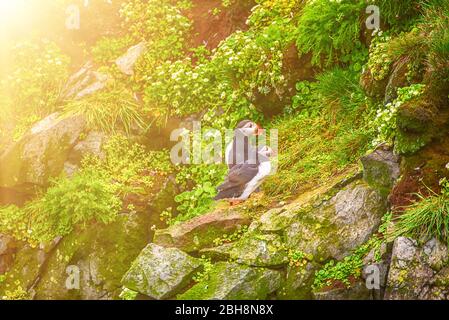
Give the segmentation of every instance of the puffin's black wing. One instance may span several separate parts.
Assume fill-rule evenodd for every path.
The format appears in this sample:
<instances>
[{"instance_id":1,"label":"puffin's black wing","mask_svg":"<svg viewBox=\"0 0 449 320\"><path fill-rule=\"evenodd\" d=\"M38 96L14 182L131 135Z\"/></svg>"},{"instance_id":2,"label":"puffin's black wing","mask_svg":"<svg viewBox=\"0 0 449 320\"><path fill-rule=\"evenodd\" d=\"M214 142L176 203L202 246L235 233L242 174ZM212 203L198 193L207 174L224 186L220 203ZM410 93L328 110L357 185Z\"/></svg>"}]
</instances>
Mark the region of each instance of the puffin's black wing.
<instances>
[{"instance_id":1,"label":"puffin's black wing","mask_svg":"<svg viewBox=\"0 0 449 320\"><path fill-rule=\"evenodd\" d=\"M258 171L258 165L254 164L240 164L234 166L230 171L227 176L223 184L220 185L217 189L219 192L215 199L216 200L238 197L242 194L244 189L248 182L249 182L257 175Z\"/></svg>"}]
</instances>

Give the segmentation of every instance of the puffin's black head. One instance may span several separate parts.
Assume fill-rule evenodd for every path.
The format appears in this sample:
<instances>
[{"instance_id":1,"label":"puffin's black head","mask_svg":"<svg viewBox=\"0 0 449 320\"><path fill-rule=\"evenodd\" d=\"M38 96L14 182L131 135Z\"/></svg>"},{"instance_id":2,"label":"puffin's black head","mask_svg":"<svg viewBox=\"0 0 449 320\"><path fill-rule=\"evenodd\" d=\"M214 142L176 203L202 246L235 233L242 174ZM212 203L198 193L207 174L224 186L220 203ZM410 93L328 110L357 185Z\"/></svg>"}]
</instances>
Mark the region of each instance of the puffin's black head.
<instances>
[{"instance_id":1,"label":"puffin's black head","mask_svg":"<svg viewBox=\"0 0 449 320\"><path fill-rule=\"evenodd\" d=\"M259 125L252 121L248 120L243 120L237 125L236 130L238 130L246 136L259 135L262 133L262 129Z\"/></svg>"}]
</instances>

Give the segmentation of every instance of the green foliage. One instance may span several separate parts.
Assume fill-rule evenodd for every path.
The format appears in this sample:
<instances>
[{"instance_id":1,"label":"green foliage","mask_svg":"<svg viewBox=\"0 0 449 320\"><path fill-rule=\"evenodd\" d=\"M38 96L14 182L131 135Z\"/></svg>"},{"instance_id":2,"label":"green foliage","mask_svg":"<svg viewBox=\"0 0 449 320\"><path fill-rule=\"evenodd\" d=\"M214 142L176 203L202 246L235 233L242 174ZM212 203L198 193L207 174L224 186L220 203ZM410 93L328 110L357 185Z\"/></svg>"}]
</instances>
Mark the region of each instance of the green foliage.
<instances>
[{"instance_id":1,"label":"green foliage","mask_svg":"<svg viewBox=\"0 0 449 320\"><path fill-rule=\"evenodd\" d=\"M28 293L22 286L20 283L20 280L16 280L15 283L16 287L13 291L9 290L5 290L4 296L2 296L0 300L10 301L25 300L30 300L30 297Z\"/></svg>"},{"instance_id":2,"label":"green foliage","mask_svg":"<svg viewBox=\"0 0 449 320\"><path fill-rule=\"evenodd\" d=\"M421 6L426 0L402 0L398 1L390 0L371 0L372 3L379 6L381 15L381 19L392 27L403 30L407 28L408 26L414 22L413 20L420 12Z\"/></svg>"},{"instance_id":3,"label":"green foliage","mask_svg":"<svg viewBox=\"0 0 449 320\"><path fill-rule=\"evenodd\" d=\"M305 54L311 52L313 56L312 62L317 65L322 65L329 66L334 63L340 61L344 56L349 55L356 49L361 49L362 45L360 41L361 20L360 18L366 5L364 1L343 0L339 1L323 0L308 1L302 12L298 22L297 37L296 44L300 53Z\"/></svg>"},{"instance_id":4,"label":"green foliage","mask_svg":"<svg viewBox=\"0 0 449 320\"><path fill-rule=\"evenodd\" d=\"M393 59L388 53L388 49L387 44L390 39L390 37L384 34L381 31L376 33L373 39L370 47L369 60L367 65L372 75L375 80L380 81L384 79L389 75L390 71L391 64L393 63Z\"/></svg>"},{"instance_id":5,"label":"green foliage","mask_svg":"<svg viewBox=\"0 0 449 320\"><path fill-rule=\"evenodd\" d=\"M203 282L208 280L210 275L213 271L214 269L214 265L211 260L212 259L209 259L204 256L202 256L200 260L201 266L201 271L197 272L193 277L193 281L197 283Z\"/></svg>"},{"instance_id":6,"label":"green foliage","mask_svg":"<svg viewBox=\"0 0 449 320\"><path fill-rule=\"evenodd\" d=\"M449 245L449 181L444 177L440 182L441 190L440 195L429 189L431 195L427 197L421 194L417 195L419 200L406 208L405 212L395 220L394 229L388 237L395 238L401 236L406 236L425 241L435 237Z\"/></svg>"},{"instance_id":7,"label":"green foliage","mask_svg":"<svg viewBox=\"0 0 449 320\"><path fill-rule=\"evenodd\" d=\"M182 116L205 111L203 115L203 121L215 127L223 127L236 123L243 118L251 117L255 120L261 116L256 113L253 103L257 94L264 95L271 93L282 94L285 88L286 80L282 73L283 63L283 51L292 42L294 27L287 18L281 17L273 23L256 30L251 29L245 32L239 31L235 32L220 44L218 48L214 49L209 59L202 59L195 64L188 58L174 62L168 61L158 66L154 72L147 75L144 100L147 108L152 115L163 119L171 115Z\"/></svg>"},{"instance_id":8,"label":"green foliage","mask_svg":"<svg viewBox=\"0 0 449 320\"><path fill-rule=\"evenodd\" d=\"M449 74L449 67L447 62L449 59L449 6L447 5L447 1L441 0L428 0L424 7L424 16L420 28L426 36L424 39L429 49L428 60L437 74L447 78Z\"/></svg>"},{"instance_id":9,"label":"green foliage","mask_svg":"<svg viewBox=\"0 0 449 320\"><path fill-rule=\"evenodd\" d=\"M303 268L307 265L308 261L311 261L313 257L304 253L305 252L290 249L288 252L289 265L290 267Z\"/></svg>"},{"instance_id":10,"label":"green foliage","mask_svg":"<svg viewBox=\"0 0 449 320\"><path fill-rule=\"evenodd\" d=\"M131 37L127 36L121 37L104 37L99 40L91 50L94 62L99 65L107 65L115 61L119 57L126 52L127 49L132 45L133 45Z\"/></svg>"},{"instance_id":11,"label":"green foliage","mask_svg":"<svg viewBox=\"0 0 449 320\"><path fill-rule=\"evenodd\" d=\"M248 226L238 226L237 230L233 233L229 235L225 234L220 238L214 239L214 244L215 246L219 246L230 243L235 242L242 238L247 232L248 230Z\"/></svg>"},{"instance_id":12,"label":"green foliage","mask_svg":"<svg viewBox=\"0 0 449 320\"><path fill-rule=\"evenodd\" d=\"M51 186L41 198L31 201L23 208L18 208L14 206L9 206L0 210L0 232L10 235L20 240L25 240L34 245L41 243L48 243L58 236L64 236L68 234L77 226L84 227L93 221L106 224L114 221L121 207L121 201L116 195L113 186L97 172L90 170L86 170L74 175L71 179L65 178L53 181Z\"/></svg>"},{"instance_id":13,"label":"green foliage","mask_svg":"<svg viewBox=\"0 0 449 320\"><path fill-rule=\"evenodd\" d=\"M145 41L149 50L147 50L136 66L136 74L135 78L139 82L146 79L160 63L167 61L171 61L181 57L185 53L186 47L186 39L191 28L191 21L181 12L191 6L190 1L162 0L151 0L147 1L137 0L132 0L124 4L120 12L123 22L123 27L134 41Z\"/></svg>"},{"instance_id":14,"label":"green foliage","mask_svg":"<svg viewBox=\"0 0 449 320\"><path fill-rule=\"evenodd\" d=\"M361 277L364 264L363 260L369 252L373 251L374 255L374 261L377 262L381 261L381 245L390 241L387 231L392 219L392 215L389 211L381 219L382 222L378 229L378 233L374 235L364 244L355 249L353 253L342 260L337 262L333 260L329 261L325 266L315 273L315 278L312 287L313 290L318 291L326 287L329 287L337 283L344 284L347 288L351 288L352 282L357 280Z\"/></svg>"},{"instance_id":15,"label":"green foliage","mask_svg":"<svg viewBox=\"0 0 449 320\"><path fill-rule=\"evenodd\" d=\"M104 157L89 156L83 160L83 167L99 172L103 176L113 181L118 194L123 196L129 193L145 193L154 188L158 176L166 176L173 172L173 168L170 161L168 151L146 151L143 146L129 141L124 135L116 135L111 137L103 147Z\"/></svg>"},{"instance_id":16,"label":"green foliage","mask_svg":"<svg viewBox=\"0 0 449 320\"><path fill-rule=\"evenodd\" d=\"M274 22L283 19L296 20L298 15L300 11L304 6L304 1L300 0L283 0L279 1L263 0L256 0L257 5L252 9L252 13L247 22L250 27L258 28L262 28L268 26Z\"/></svg>"},{"instance_id":17,"label":"green foliage","mask_svg":"<svg viewBox=\"0 0 449 320\"><path fill-rule=\"evenodd\" d=\"M3 135L13 135L15 140L20 139L23 133L28 130L32 123L30 120L39 119L55 111L59 103L58 100L61 89L68 76L68 72L69 58L61 53L61 51L54 43L47 41L23 41L10 48L6 48L10 57L9 65L5 65L0 72L0 105L2 109L0 116L0 137Z\"/></svg>"},{"instance_id":18,"label":"green foliage","mask_svg":"<svg viewBox=\"0 0 449 320\"><path fill-rule=\"evenodd\" d=\"M377 129L377 136L373 143L375 145L386 142L386 143L393 144L398 135L397 117L398 109L405 103L422 95L425 89L425 85L421 84L415 84L408 87L398 89L398 97L392 103L388 103L385 107L377 111L377 115L373 122L372 126ZM395 149L401 153L405 153L409 151L413 151L417 147L411 148L413 146L404 145L397 141L396 142ZM418 146L418 148L422 146Z\"/></svg>"},{"instance_id":19,"label":"green foliage","mask_svg":"<svg viewBox=\"0 0 449 320\"><path fill-rule=\"evenodd\" d=\"M226 172L226 167L222 165L206 165L194 165L181 167L176 177L176 181L182 190L187 190L175 196L175 201L180 205L176 208L178 214L176 218L169 221L173 224L189 220L208 211L214 203L213 198L217 193L216 187L223 179Z\"/></svg>"},{"instance_id":20,"label":"green foliage","mask_svg":"<svg viewBox=\"0 0 449 320\"><path fill-rule=\"evenodd\" d=\"M65 114L70 115L77 115L79 114L84 116L90 128L100 130L109 133L113 133L122 130L129 134L133 127L144 128L145 124L140 106L136 101L131 91L121 86L113 85L105 91L98 92L93 95L88 96L81 100L72 101L65 105L63 109Z\"/></svg>"},{"instance_id":21,"label":"green foliage","mask_svg":"<svg viewBox=\"0 0 449 320\"><path fill-rule=\"evenodd\" d=\"M315 275L313 287L314 290L319 290L325 287L330 286L336 281L343 283L348 289L351 285L351 277L355 278L359 278L361 275L363 264L363 258L368 252L369 247L365 245L356 250L352 255L346 257L341 261L336 263L333 259L325 265L323 269L319 270Z\"/></svg>"},{"instance_id":22,"label":"green foliage","mask_svg":"<svg viewBox=\"0 0 449 320\"><path fill-rule=\"evenodd\" d=\"M359 86L357 77L351 72L339 69L334 69L319 76L316 83L301 82L297 86L298 92L293 101L293 109L287 109L287 114L272 123L271 127L279 130L279 167L276 175L268 177L263 187L268 195L286 197L324 182L333 175L341 173L349 166L356 163L361 155L367 150L374 133L372 128L367 125L373 109Z\"/></svg>"}]
</instances>

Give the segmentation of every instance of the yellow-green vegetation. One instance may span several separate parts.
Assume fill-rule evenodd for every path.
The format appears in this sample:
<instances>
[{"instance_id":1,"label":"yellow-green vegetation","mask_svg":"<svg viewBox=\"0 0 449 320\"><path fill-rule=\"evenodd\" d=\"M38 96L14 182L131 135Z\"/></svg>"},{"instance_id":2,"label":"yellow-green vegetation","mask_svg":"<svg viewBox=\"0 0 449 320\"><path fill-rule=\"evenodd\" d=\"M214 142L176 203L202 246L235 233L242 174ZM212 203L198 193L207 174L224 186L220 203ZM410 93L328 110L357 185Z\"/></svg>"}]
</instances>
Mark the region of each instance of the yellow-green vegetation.
<instances>
[{"instance_id":1,"label":"yellow-green vegetation","mask_svg":"<svg viewBox=\"0 0 449 320\"><path fill-rule=\"evenodd\" d=\"M382 244L388 241L387 229L392 219L391 213L386 213L382 219L382 223L379 227L378 233L365 243L354 250L353 253L346 257L341 261L332 260L325 264L320 270L316 271L312 288L313 290L318 291L326 287L341 284L348 288L352 286L353 282L359 280L362 274L364 263L364 259L370 251L374 251L373 262L377 262L382 259L380 250Z\"/></svg>"},{"instance_id":2,"label":"yellow-green vegetation","mask_svg":"<svg viewBox=\"0 0 449 320\"><path fill-rule=\"evenodd\" d=\"M229 235L226 234L221 237L214 240L214 245L219 246L229 243L234 242L240 239L246 234L248 230L248 226L241 226L243 227L239 227L238 230L233 233Z\"/></svg>"},{"instance_id":3,"label":"yellow-green vegetation","mask_svg":"<svg viewBox=\"0 0 449 320\"><path fill-rule=\"evenodd\" d=\"M301 251L289 249L288 252L289 266L292 267L300 268L304 268L308 262L309 261L313 259L313 257Z\"/></svg>"},{"instance_id":4,"label":"yellow-green vegetation","mask_svg":"<svg viewBox=\"0 0 449 320\"><path fill-rule=\"evenodd\" d=\"M162 176L166 176L173 172L173 167L170 161L168 151L146 151L142 145L130 141L123 135L116 135L111 137L103 147L104 157L92 156L87 156L83 161L83 167L91 169L97 172L102 176L110 180L115 187L119 195L125 196L128 193L144 193L153 188L158 177Z\"/></svg>"},{"instance_id":5,"label":"yellow-green vegetation","mask_svg":"<svg viewBox=\"0 0 449 320\"><path fill-rule=\"evenodd\" d=\"M225 164L173 165L170 159L170 132L180 124L200 121L203 129L232 130L242 119L250 119L279 132L278 172L264 181L262 192L240 206L229 208L256 220L269 209L283 210L299 201L312 206L312 197L300 200L304 191L332 190L323 201L331 199L341 188L334 185L335 177L358 171L360 157L384 144L394 147L394 152L402 157L401 175L411 167L418 180L426 180L428 175L438 175L436 181L445 175L443 168L421 158L410 166L410 156L445 153L442 141L447 140L449 91L449 7L446 0L224 0L205 10L198 0L121 0L109 5L104 1L82 7L82 25L79 31L39 26L34 34L11 37L12 46L1 44L0 99L0 161L4 151L21 144L32 126L54 112L87 120L74 138L60 163L75 171L70 177L63 172L47 185L16 184L6 194L20 192L20 199L6 199L0 210L0 233L31 244L30 251L61 236L57 251L67 239L75 248L62 256L52 254L44 267L74 260L94 236L101 235L97 245L108 253L98 265L108 284L113 282L114 298L121 290L120 278L143 245L150 241L158 219L170 226L188 221L227 204L212 201L228 170ZM281 234L258 238L245 228L217 233L215 225L204 231L204 236L216 247L238 241L229 262L216 264L202 256L203 269L192 278L198 284L182 298L202 298L221 286L222 274L259 276L269 272L274 279L284 273L273 269L282 269L291 283L296 273L302 275L309 291L312 280L315 291L334 286L348 286L360 278L364 259L373 249L378 260L380 245L401 235L424 239L435 237L449 244L449 184L447 179L441 179L441 189L418 195L418 200L398 215L391 235L384 237L391 214L386 216L378 234L339 261L287 247L287 239ZM252 268L250 261L234 257L241 252L237 245L249 239L257 244L264 243L274 258L261 269ZM3 299L27 299L28 280L8 283ZM125 72L115 62L132 47L144 49L132 67L133 73ZM368 30L365 24L368 5L380 6L381 30ZM85 156L79 164L78 157L93 141L83 141L93 133L104 138L101 152ZM333 240L326 227L332 221L310 217L319 235ZM66 93L90 86L93 82L103 88L79 98L69 98ZM76 84L67 83L68 77L87 65L91 66ZM268 285L263 278L252 298L264 298L268 293ZM56 142L40 161L51 167L52 154L60 150ZM124 287L120 298L133 301L139 294ZM61 9L73 1L61 0L51 10ZM290 217L283 211L278 212L283 226ZM54 277L48 273L45 285L50 287ZM11 280L0 275L0 285ZM46 139L47 127L43 126L42 138ZM321 267L314 277L307 273ZM158 202L160 193L169 200ZM33 153L41 144L37 148L19 148ZM407 189L399 184L397 194ZM238 291L232 298L240 298L243 293ZM137 247L123 245L128 240ZM73 238L82 233L80 242Z\"/></svg>"},{"instance_id":6,"label":"yellow-green vegetation","mask_svg":"<svg viewBox=\"0 0 449 320\"><path fill-rule=\"evenodd\" d=\"M425 85L421 84L416 84L409 87L401 88L398 89L398 98L391 103L389 103L382 109L378 109L376 117L373 122L373 126L377 128L377 138L373 141L374 145L378 144L382 142L387 142L391 144L396 140L395 148L400 153L415 152L424 145L422 141L415 141L405 142L399 135L397 124L397 117L398 109L405 103L422 95L425 89Z\"/></svg>"},{"instance_id":7,"label":"yellow-green vegetation","mask_svg":"<svg viewBox=\"0 0 449 320\"><path fill-rule=\"evenodd\" d=\"M273 122L271 126L279 130L279 169L276 175L269 178L264 188L268 194L285 197L325 181L331 176L342 172L350 165L355 163L369 148L374 135L374 130L369 121L373 116L376 105L366 99L358 84L358 79L353 72L337 68L324 73L317 77L319 81L314 83L301 82L296 85L297 94L293 99L292 108L287 110L286 114Z\"/></svg>"},{"instance_id":8,"label":"yellow-green vegetation","mask_svg":"<svg viewBox=\"0 0 449 320\"><path fill-rule=\"evenodd\" d=\"M6 66L0 72L0 102L2 109L0 116L0 137L7 135L9 131L4 129L11 127L11 125L16 126L13 134L14 140L18 140L27 129L37 120L49 114L57 109L59 101L58 102L60 92L68 76L68 67L70 62L70 58L63 54L60 49L55 43L48 41L23 41L18 43L8 51L8 56L13 57L10 65Z\"/></svg>"},{"instance_id":9,"label":"yellow-green vegetation","mask_svg":"<svg viewBox=\"0 0 449 320\"><path fill-rule=\"evenodd\" d=\"M0 233L13 235L16 239L28 241L32 244L47 243L59 236L64 236L68 234L77 226L85 227L94 221L107 224L115 220L121 206L121 201L115 194L113 186L96 172L92 170L86 170L69 179L65 178L54 181L52 185L41 198L30 202L22 209L15 206L9 206L0 210Z\"/></svg>"},{"instance_id":10,"label":"yellow-green vegetation","mask_svg":"<svg viewBox=\"0 0 449 320\"><path fill-rule=\"evenodd\" d=\"M214 269L214 265L211 261L211 259L209 259L204 256L202 256L200 260L202 267L201 266L201 271L197 272L193 277L193 281L197 283L203 282L208 280Z\"/></svg>"},{"instance_id":11,"label":"yellow-green vegetation","mask_svg":"<svg viewBox=\"0 0 449 320\"><path fill-rule=\"evenodd\" d=\"M366 1L343 0L341 1L317 0L308 2L305 6L298 21L297 39L296 44L300 52L304 54L312 52L313 56L312 62L316 64L330 66L336 62L351 63L359 63L353 53L362 50L366 50L360 41L360 32L362 23L359 17L361 12L366 8Z\"/></svg>"},{"instance_id":12,"label":"yellow-green vegetation","mask_svg":"<svg viewBox=\"0 0 449 320\"><path fill-rule=\"evenodd\" d=\"M96 129L108 133L114 133L120 130L129 134L133 128L144 129L145 125L141 109L138 103L133 96L131 91L123 87L114 85L106 91L97 93L80 100L72 101L65 105L63 109L66 115L83 115L91 129Z\"/></svg>"},{"instance_id":13,"label":"yellow-green vegetation","mask_svg":"<svg viewBox=\"0 0 449 320\"><path fill-rule=\"evenodd\" d=\"M399 236L409 236L424 241L431 239L432 237L436 237L444 243L449 244L449 182L445 177L440 181L441 191L439 194L429 189L431 195L427 197L419 194L419 200L406 208L405 212L396 219L393 231L388 236L394 239Z\"/></svg>"},{"instance_id":14,"label":"yellow-green vegetation","mask_svg":"<svg viewBox=\"0 0 449 320\"><path fill-rule=\"evenodd\" d=\"M322 269L316 272L314 282L312 287L316 292L325 287L329 287L336 283L340 282L349 288L351 285L351 280L353 281L361 277L363 264L363 259L369 251L371 247L371 243L367 243L356 249L352 255L346 257L341 261L336 262L332 260L325 265Z\"/></svg>"}]
</instances>

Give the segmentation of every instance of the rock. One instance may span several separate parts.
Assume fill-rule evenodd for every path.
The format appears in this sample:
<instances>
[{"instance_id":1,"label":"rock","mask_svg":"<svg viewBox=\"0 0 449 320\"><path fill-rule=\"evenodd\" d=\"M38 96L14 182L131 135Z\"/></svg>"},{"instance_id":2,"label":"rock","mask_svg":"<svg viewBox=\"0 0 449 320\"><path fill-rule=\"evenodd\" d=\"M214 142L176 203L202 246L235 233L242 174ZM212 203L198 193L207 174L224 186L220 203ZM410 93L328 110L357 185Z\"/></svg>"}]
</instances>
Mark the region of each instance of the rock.
<instances>
[{"instance_id":1,"label":"rock","mask_svg":"<svg viewBox=\"0 0 449 320\"><path fill-rule=\"evenodd\" d=\"M202 249L199 252L200 255L210 259L214 261L226 261L230 259L230 252L233 247L234 243L228 243L223 245L215 247Z\"/></svg>"},{"instance_id":2,"label":"rock","mask_svg":"<svg viewBox=\"0 0 449 320\"><path fill-rule=\"evenodd\" d=\"M304 266L300 267L294 266L288 266L287 271L286 279L284 284L282 288L278 294L279 299L296 300L309 300L313 298L311 287L314 280L315 272L319 267L311 262L307 262Z\"/></svg>"},{"instance_id":3,"label":"rock","mask_svg":"<svg viewBox=\"0 0 449 320\"><path fill-rule=\"evenodd\" d=\"M383 99L385 94L385 90L387 86L388 82L388 77L382 80L375 80L369 68L366 68L362 74L360 78L360 84L367 96L374 98L381 99Z\"/></svg>"},{"instance_id":4,"label":"rock","mask_svg":"<svg viewBox=\"0 0 449 320\"><path fill-rule=\"evenodd\" d=\"M85 129L85 122L84 118L80 116L75 116L62 118L56 113L49 116L38 123L19 141L10 147L0 158L0 186L5 187L14 187L26 185L35 185L46 186L50 178L58 176L63 170L65 161L80 135Z\"/></svg>"},{"instance_id":5,"label":"rock","mask_svg":"<svg viewBox=\"0 0 449 320\"><path fill-rule=\"evenodd\" d=\"M350 288L340 288L324 291L318 292L314 292L314 299L319 300L372 300L370 289L369 291L363 282L359 282Z\"/></svg>"},{"instance_id":6,"label":"rock","mask_svg":"<svg viewBox=\"0 0 449 320\"><path fill-rule=\"evenodd\" d=\"M270 269L254 268L233 263L220 262L215 265L213 271L206 280L195 285L186 292L178 297L179 300L264 300L272 293L276 291L280 286L281 280L281 273Z\"/></svg>"},{"instance_id":7,"label":"rock","mask_svg":"<svg viewBox=\"0 0 449 320\"><path fill-rule=\"evenodd\" d=\"M384 147L377 148L377 150L370 154L361 158L361 160L364 170L364 180L372 187L380 191L384 194L389 194L400 174L399 159L392 151Z\"/></svg>"},{"instance_id":8,"label":"rock","mask_svg":"<svg viewBox=\"0 0 449 320\"><path fill-rule=\"evenodd\" d=\"M360 182L354 182L339 192L329 200L325 200L320 206L300 210L294 222L285 229L285 235L287 247L304 252L305 254L312 255L317 262L332 259L341 260L353 250L367 241L378 228L381 222L381 218L387 210L386 199L379 192Z\"/></svg>"},{"instance_id":9,"label":"rock","mask_svg":"<svg viewBox=\"0 0 449 320\"><path fill-rule=\"evenodd\" d=\"M116 64L120 70L121 71L125 74L130 76L134 74L134 65L145 51L146 49L146 42L142 42L138 44L128 49L128 50L124 55L120 57L116 60Z\"/></svg>"},{"instance_id":10,"label":"rock","mask_svg":"<svg viewBox=\"0 0 449 320\"><path fill-rule=\"evenodd\" d=\"M15 255L13 263L10 267L4 281L0 283L0 299L8 294L8 292L13 292L19 288L27 292L28 298L33 298L35 293L34 286L39 275L45 263L46 258L48 257L48 253L44 250L40 248L35 248L25 245L19 249Z\"/></svg>"},{"instance_id":11,"label":"rock","mask_svg":"<svg viewBox=\"0 0 449 320\"><path fill-rule=\"evenodd\" d=\"M7 274L5 282L0 284L0 296L7 290L16 288L15 280L20 279L21 287L27 289L32 297L37 299L48 300L118 299L122 288L121 280L141 251L146 247L153 236L152 225L159 220L159 214L162 209L172 205L174 195L168 183L169 179L165 177L160 178L165 180L157 181L154 186L158 188L146 196L146 207L138 207L134 210L118 215L116 221L106 225L101 223L92 223L84 227L79 226L73 232L49 246L35 249L29 248L18 249L13 264ZM80 281L78 289L65 285L69 278L74 272L79 274Z\"/></svg>"},{"instance_id":12,"label":"rock","mask_svg":"<svg viewBox=\"0 0 449 320\"><path fill-rule=\"evenodd\" d=\"M225 234L230 234L242 227L250 224L250 218L245 214L232 210L219 209L211 213L197 217L191 220L172 226L167 229L156 231L153 242L164 247L175 247L187 252L191 252L208 247L212 247L215 239L219 238Z\"/></svg>"},{"instance_id":13,"label":"rock","mask_svg":"<svg viewBox=\"0 0 449 320\"><path fill-rule=\"evenodd\" d=\"M88 155L92 155L97 157L103 159L105 155L102 150L102 146L103 146L107 139L106 134L99 132L92 131L87 134L87 136L76 144L71 151L66 162L64 164L64 171L68 176L72 176L76 172L77 172L81 163L82 159Z\"/></svg>"},{"instance_id":14,"label":"rock","mask_svg":"<svg viewBox=\"0 0 449 320\"><path fill-rule=\"evenodd\" d=\"M12 237L0 234L0 275L1 275L8 271L9 267L12 265L13 261L13 257L15 253L17 248L17 244L16 242Z\"/></svg>"},{"instance_id":15,"label":"rock","mask_svg":"<svg viewBox=\"0 0 449 320\"><path fill-rule=\"evenodd\" d=\"M229 257L235 262L251 266L262 267L276 267L288 264L287 251L282 247L283 243L281 237L278 235L272 234L255 236L251 235L244 237L234 244L229 251Z\"/></svg>"},{"instance_id":16,"label":"rock","mask_svg":"<svg viewBox=\"0 0 449 320\"><path fill-rule=\"evenodd\" d=\"M129 269L132 263L146 245L150 236L148 215L144 213L135 213L131 214L120 215L116 221L108 225L96 224L90 226L84 230L78 230L63 238L55 251L47 260L45 269L40 272L37 284L35 288L36 299L43 300L88 300L117 299L121 290L121 280L123 276ZM80 274L79 288L66 287L66 281L69 276L70 267Z\"/></svg>"},{"instance_id":17,"label":"rock","mask_svg":"<svg viewBox=\"0 0 449 320\"><path fill-rule=\"evenodd\" d=\"M142 251L122 280L123 285L132 290L148 296L154 299L167 299L177 294L191 281L192 277L201 265L200 261L175 248L164 248L154 244L150 244Z\"/></svg>"},{"instance_id":18,"label":"rock","mask_svg":"<svg viewBox=\"0 0 449 320\"><path fill-rule=\"evenodd\" d=\"M64 88L62 92L62 96L65 100L69 100L73 99L78 100L95 93L101 90L106 87L107 81L109 80L109 76L105 74L100 73L93 70L93 66L90 62L85 65L76 73L70 77Z\"/></svg>"},{"instance_id":19,"label":"rock","mask_svg":"<svg viewBox=\"0 0 449 320\"><path fill-rule=\"evenodd\" d=\"M394 242L390 268L388 275L387 288L385 298L392 300L404 300L415 299L424 300L435 299L439 297L448 297L449 293L449 288L444 279L447 279L447 270L448 254L447 247L436 239L433 239L421 246L413 239L402 237L398 237Z\"/></svg>"},{"instance_id":20,"label":"rock","mask_svg":"<svg viewBox=\"0 0 449 320\"><path fill-rule=\"evenodd\" d=\"M392 67L392 71L388 80L385 90L385 94L384 103L386 104L392 102L397 96L397 92L398 88L406 87L410 84L407 78L407 74L409 69L408 66L410 62L409 59L400 59L394 63Z\"/></svg>"}]
</instances>

